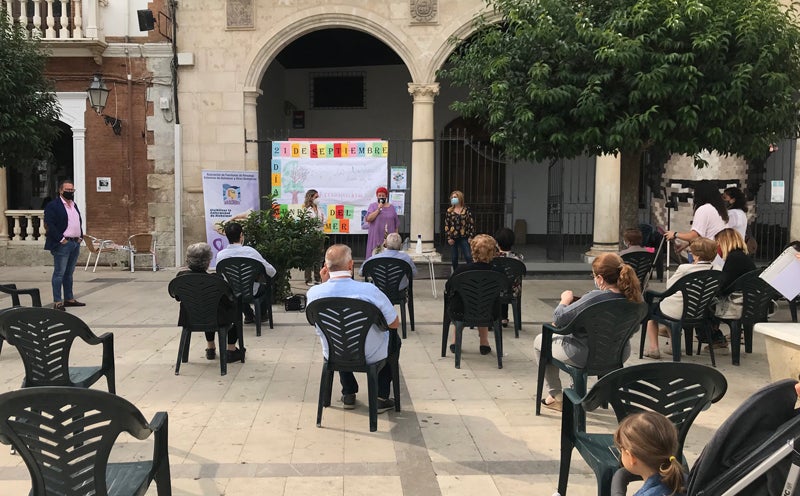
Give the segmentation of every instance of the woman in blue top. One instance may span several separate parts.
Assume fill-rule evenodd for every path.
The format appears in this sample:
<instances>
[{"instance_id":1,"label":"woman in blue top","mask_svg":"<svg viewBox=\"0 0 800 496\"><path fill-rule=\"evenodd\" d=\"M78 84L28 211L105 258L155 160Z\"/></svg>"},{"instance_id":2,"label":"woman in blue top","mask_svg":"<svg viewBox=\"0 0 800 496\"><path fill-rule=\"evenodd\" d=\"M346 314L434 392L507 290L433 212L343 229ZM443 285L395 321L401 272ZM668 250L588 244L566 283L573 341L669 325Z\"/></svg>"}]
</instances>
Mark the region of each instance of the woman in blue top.
<instances>
[{"instance_id":1,"label":"woman in blue top","mask_svg":"<svg viewBox=\"0 0 800 496\"><path fill-rule=\"evenodd\" d=\"M633 496L662 496L683 495L685 482L682 463L675 456L678 449L677 431L673 423L663 415L655 412L644 412L630 415L622 421L614 435L614 442L620 454L620 460L625 469L632 474L640 476L644 480L644 484Z\"/></svg>"}]
</instances>

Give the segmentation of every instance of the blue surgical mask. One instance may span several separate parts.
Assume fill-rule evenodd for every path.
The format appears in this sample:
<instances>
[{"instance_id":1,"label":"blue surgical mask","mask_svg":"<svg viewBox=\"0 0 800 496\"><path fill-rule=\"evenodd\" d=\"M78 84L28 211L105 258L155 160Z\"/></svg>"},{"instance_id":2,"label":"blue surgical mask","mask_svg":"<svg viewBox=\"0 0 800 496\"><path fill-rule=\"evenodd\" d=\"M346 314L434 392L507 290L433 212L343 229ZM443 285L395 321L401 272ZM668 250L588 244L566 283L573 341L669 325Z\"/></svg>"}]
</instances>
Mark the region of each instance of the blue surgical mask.
<instances>
[{"instance_id":1,"label":"blue surgical mask","mask_svg":"<svg viewBox=\"0 0 800 496\"><path fill-rule=\"evenodd\" d=\"M459 202L458 198L451 198L451 205L455 206L459 204Z\"/></svg>"}]
</instances>

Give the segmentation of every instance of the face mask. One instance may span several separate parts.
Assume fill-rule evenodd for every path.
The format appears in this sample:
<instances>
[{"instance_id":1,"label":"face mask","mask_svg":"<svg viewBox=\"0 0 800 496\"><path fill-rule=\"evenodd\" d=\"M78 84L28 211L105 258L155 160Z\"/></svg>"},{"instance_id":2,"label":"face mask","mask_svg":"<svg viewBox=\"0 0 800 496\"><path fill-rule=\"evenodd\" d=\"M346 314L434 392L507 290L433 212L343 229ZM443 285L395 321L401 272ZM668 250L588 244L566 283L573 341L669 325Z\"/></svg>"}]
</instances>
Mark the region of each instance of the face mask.
<instances>
[{"instance_id":1,"label":"face mask","mask_svg":"<svg viewBox=\"0 0 800 496\"><path fill-rule=\"evenodd\" d=\"M378 202L382 204L385 204L386 202L386 198L378 198Z\"/></svg>"},{"instance_id":2,"label":"face mask","mask_svg":"<svg viewBox=\"0 0 800 496\"><path fill-rule=\"evenodd\" d=\"M62 193L62 196L67 200L73 200L74 198L74 192L66 192L66 191Z\"/></svg>"},{"instance_id":3,"label":"face mask","mask_svg":"<svg viewBox=\"0 0 800 496\"><path fill-rule=\"evenodd\" d=\"M451 205L455 206L459 204L459 202L458 198L451 198Z\"/></svg>"},{"instance_id":4,"label":"face mask","mask_svg":"<svg viewBox=\"0 0 800 496\"><path fill-rule=\"evenodd\" d=\"M314 206L315 205L319 205L320 201L319 198L315 198L313 201Z\"/></svg>"}]
</instances>

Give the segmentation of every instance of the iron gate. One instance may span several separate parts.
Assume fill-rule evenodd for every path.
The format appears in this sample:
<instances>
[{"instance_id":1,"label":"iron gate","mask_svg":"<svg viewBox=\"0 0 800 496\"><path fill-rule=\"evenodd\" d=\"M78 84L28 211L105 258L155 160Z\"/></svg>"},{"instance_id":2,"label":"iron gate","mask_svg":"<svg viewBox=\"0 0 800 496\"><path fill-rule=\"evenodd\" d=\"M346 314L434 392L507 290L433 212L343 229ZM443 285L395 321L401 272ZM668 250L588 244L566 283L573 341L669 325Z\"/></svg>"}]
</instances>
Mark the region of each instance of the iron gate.
<instances>
[{"instance_id":1,"label":"iron gate","mask_svg":"<svg viewBox=\"0 0 800 496\"><path fill-rule=\"evenodd\" d=\"M552 161L548 169L547 222L546 254L548 260L562 261L566 259L578 260L587 249L592 240L593 228L595 157L582 157L577 159Z\"/></svg>"},{"instance_id":2,"label":"iron gate","mask_svg":"<svg viewBox=\"0 0 800 496\"><path fill-rule=\"evenodd\" d=\"M752 235L758 243L758 248L755 255L756 260L761 263L768 263L780 254L790 241L789 235L793 174L796 146L796 140L785 140L778 144L778 149L773 152L767 160L765 165L764 182L760 187L756 196L755 218L751 226ZM782 183L773 184L773 181L782 181ZM782 185L783 195L779 194Z\"/></svg>"}]
</instances>

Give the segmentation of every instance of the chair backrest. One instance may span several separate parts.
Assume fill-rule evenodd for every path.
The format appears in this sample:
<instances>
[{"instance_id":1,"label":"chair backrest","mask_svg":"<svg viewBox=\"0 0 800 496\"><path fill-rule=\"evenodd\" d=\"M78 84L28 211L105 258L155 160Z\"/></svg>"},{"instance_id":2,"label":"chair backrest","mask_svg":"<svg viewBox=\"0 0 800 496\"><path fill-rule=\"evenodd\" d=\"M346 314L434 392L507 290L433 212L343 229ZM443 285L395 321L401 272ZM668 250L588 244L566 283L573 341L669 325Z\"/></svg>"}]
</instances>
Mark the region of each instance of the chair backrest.
<instances>
[{"instance_id":1,"label":"chair backrest","mask_svg":"<svg viewBox=\"0 0 800 496\"><path fill-rule=\"evenodd\" d=\"M0 293L5 293L10 295L12 300L12 306L21 306L21 301L19 295L26 294L31 297L31 306L37 307L41 307L41 299L39 289L37 288L17 289L16 284L10 283L8 284L0 284Z\"/></svg>"},{"instance_id":2,"label":"chair backrest","mask_svg":"<svg viewBox=\"0 0 800 496\"><path fill-rule=\"evenodd\" d=\"M642 321L647 316L648 306L643 302L631 302L624 298L617 298L593 304L583 309L564 329L565 333L569 328L570 334L588 337L588 356L585 368L587 375L594 376L602 375L623 367L623 355L625 346L639 329Z\"/></svg>"},{"instance_id":3,"label":"chair backrest","mask_svg":"<svg viewBox=\"0 0 800 496\"><path fill-rule=\"evenodd\" d=\"M491 261L492 269L505 274L512 286L519 286L522 282L523 277L527 274L527 269L524 262L515 258L503 256L502 257L498 256Z\"/></svg>"},{"instance_id":4,"label":"chair backrest","mask_svg":"<svg viewBox=\"0 0 800 496\"><path fill-rule=\"evenodd\" d=\"M268 283L272 281L266 274L266 270L262 263L256 260L244 257L232 257L218 261L216 268L217 273L222 275L229 284L235 295L241 295L244 302L249 302L253 300L253 286L259 276L263 276Z\"/></svg>"},{"instance_id":5,"label":"chair backrest","mask_svg":"<svg viewBox=\"0 0 800 496\"><path fill-rule=\"evenodd\" d=\"M511 287L508 279L505 274L491 270L472 270L453 275L448 282L450 292L447 296L449 300L447 306L451 321L461 321L469 325L488 326L498 319L500 314L500 299L507 299L511 294Z\"/></svg>"},{"instance_id":6,"label":"chair backrest","mask_svg":"<svg viewBox=\"0 0 800 496\"><path fill-rule=\"evenodd\" d=\"M69 355L74 341L77 337L87 341L97 338L85 323L74 315L50 308L26 307L13 307L0 312L0 335L17 349L22 359L26 374L25 387L54 386L72 386L69 373Z\"/></svg>"},{"instance_id":7,"label":"chair backrest","mask_svg":"<svg viewBox=\"0 0 800 496\"><path fill-rule=\"evenodd\" d=\"M151 233L139 233L130 236L128 240L129 249L134 253L143 254L150 254L155 253L155 236Z\"/></svg>"},{"instance_id":8,"label":"chair backrest","mask_svg":"<svg viewBox=\"0 0 800 496\"><path fill-rule=\"evenodd\" d=\"M218 311L223 298L227 298L231 302L235 301L235 296L229 284L221 277L209 274L199 273L187 273L178 276L169 283L168 289L170 296L174 298L180 302L185 320L182 325L194 331L214 331L219 328Z\"/></svg>"},{"instance_id":9,"label":"chair backrest","mask_svg":"<svg viewBox=\"0 0 800 496\"><path fill-rule=\"evenodd\" d=\"M394 304L400 303L404 297L404 292L399 289L404 276L410 284L413 277L412 267L404 260L387 257L380 257L378 258L370 258L364 264L362 269L364 276L370 279L374 285L380 289L389 299Z\"/></svg>"},{"instance_id":10,"label":"chair backrest","mask_svg":"<svg viewBox=\"0 0 800 496\"><path fill-rule=\"evenodd\" d=\"M679 279L670 290L681 291L683 298L683 311L681 320L682 324L703 323L707 318L707 310L720 288L723 276L722 272L717 270L704 270L687 274Z\"/></svg>"},{"instance_id":11,"label":"chair backrest","mask_svg":"<svg viewBox=\"0 0 800 496\"><path fill-rule=\"evenodd\" d=\"M645 289L645 285L649 274L653 266L654 254L644 251L640 252L633 252L624 254L621 258L625 263L633 268L643 290Z\"/></svg>"},{"instance_id":12,"label":"chair backrest","mask_svg":"<svg viewBox=\"0 0 800 496\"><path fill-rule=\"evenodd\" d=\"M137 439L146 439L152 432L146 420L136 407L121 397L103 391L81 388L53 387L42 387L17 390L0 395L0 442L13 445L26 464L32 479L32 495L58 494L66 496L94 494L101 496L107 495L106 467L113 444L121 432L127 432Z\"/></svg>"},{"instance_id":13,"label":"chair backrest","mask_svg":"<svg viewBox=\"0 0 800 496\"><path fill-rule=\"evenodd\" d=\"M371 303L353 298L327 297L312 301L306 308L306 316L309 323L318 327L327 341L329 350L328 363L335 367L342 367L352 369L366 368L365 345L367 334L373 324L382 329L387 329L387 324L380 310Z\"/></svg>"},{"instance_id":14,"label":"chair backrest","mask_svg":"<svg viewBox=\"0 0 800 496\"><path fill-rule=\"evenodd\" d=\"M583 402L584 410L591 411L604 404L611 404L618 421L633 413L645 411L654 411L662 414L671 420L678 430L679 448L678 452L681 453L689 428L699 413L711 404L721 399L727 389L727 382L723 374L714 368L694 363L668 362L658 362L627 367L616 370L602 377L587 394Z\"/></svg>"},{"instance_id":15,"label":"chair backrest","mask_svg":"<svg viewBox=\"0 0 800 496\"><path fill-rule=\"evenodd\" d=\"M99 239L93 236L87 234L83 234L83 239L88 250L93 254L97 254L102 243ZM94 243L98 243L97 245Z\"/></svg>"},{"instance_id":16,"label":"chair backrest","mask_svg":"<svg viewBox=\"0 0 800 496\"><path fill-rule=\"evenodd\" d=\"M734 287L738 290L742 292L743 298L741 321L751 324L767 321L770 301L778 296L775 290L765 281L759 277L763 269L757 269L741 275L734 283Z\"/></svg>"}]
</instances>

